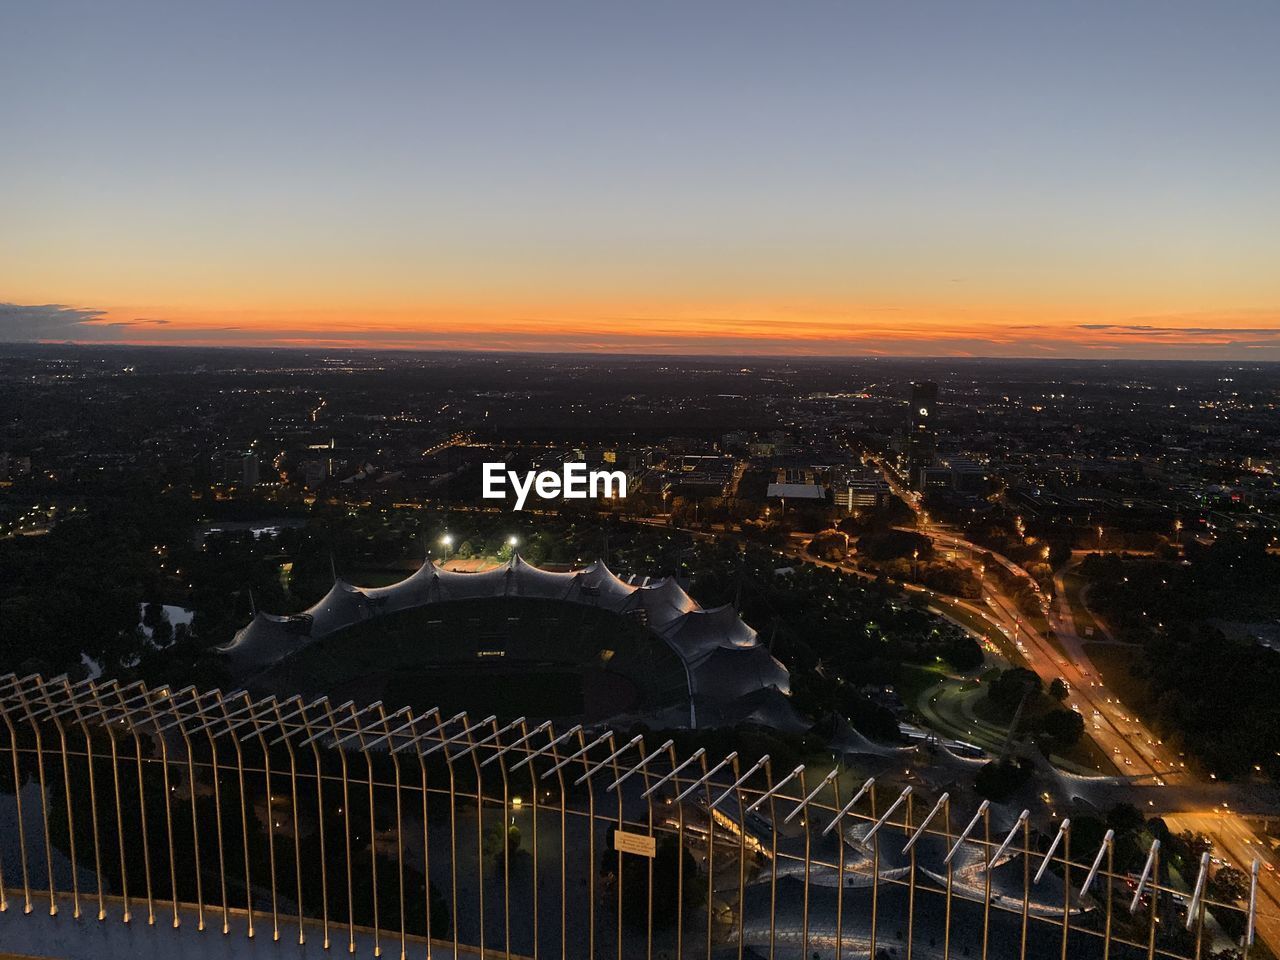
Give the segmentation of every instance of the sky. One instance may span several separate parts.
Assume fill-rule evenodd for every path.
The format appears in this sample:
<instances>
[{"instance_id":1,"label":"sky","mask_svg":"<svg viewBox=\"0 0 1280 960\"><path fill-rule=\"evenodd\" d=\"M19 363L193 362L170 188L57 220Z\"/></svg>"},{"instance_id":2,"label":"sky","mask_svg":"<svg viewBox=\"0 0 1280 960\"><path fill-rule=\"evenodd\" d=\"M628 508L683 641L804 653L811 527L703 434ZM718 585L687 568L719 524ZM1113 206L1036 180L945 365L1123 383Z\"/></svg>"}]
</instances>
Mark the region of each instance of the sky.
<instances>
[{"instance_id":1,"label":"sky","mask_svg":"<svg viewBox=\"0 0 1280 960\"><path fill-rule=\"evenodd\" d=\"M727 354L1066 356L1280 360L1280 3L1113 0L1064 3L905 0L824 2L536 0L79 3L0 1L0 340Z\"/></svg>"}]
</instances>

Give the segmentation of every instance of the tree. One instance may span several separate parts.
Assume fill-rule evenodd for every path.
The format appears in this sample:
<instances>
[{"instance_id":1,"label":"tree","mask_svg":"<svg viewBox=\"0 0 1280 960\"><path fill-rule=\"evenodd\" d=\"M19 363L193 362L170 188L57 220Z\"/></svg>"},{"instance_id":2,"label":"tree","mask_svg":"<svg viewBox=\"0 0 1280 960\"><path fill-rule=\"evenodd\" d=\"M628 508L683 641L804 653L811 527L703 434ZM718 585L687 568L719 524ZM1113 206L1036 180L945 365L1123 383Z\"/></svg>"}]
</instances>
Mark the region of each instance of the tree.
<instances>
[{"instance_id":1,"label":"tree","mask_svg":"<svg viewBox=\"0 0 1280 960\"><path fill-rule=\"evenodd\" d=\"M674 925L680 908L677 893L682 872L684 910L701 906L705 898L705 880L701 880L698 862L687 849L682 849L675 834L663 833L657 837L653 871L653 924L656 929L664 929ZM648 924L649 905L647 894L650 861L641 856L623 853L621 859L624 890L622 917L630 927L643 928ZM601 871L605 883L615 883L618 857L613 844L614 827L607 833L607 846L602 854Z\"/></svg>"},{"instance_id":2,"label":"tree","mask_svg":"<svg viewBox=\"0 0 1280 960\"><path fill-rule=\"evenodd\" d=\"M1072 709L1055 709L1044 715L1041 721L1041 730L1058 750L1066 750L1078 743L1084 733L1085 727L1083 717Z\"/></svg>"},{"instance_id":3,"label":"tree","mask_svg":"<svg viewBox=\"0 0 1280 960\"><path fill-rule=\"evenodd\" d=\"M1132 803L1118 803L1108 811L1106 819L1107 826L1119 834L1138 832L1145 824L1145 819L1142 813Z\"/></svg>"},{"instance_id":4,"label":"tree","mask_svg":"<svg viewBox=\"0 0 1280 960\"><path fill-rule=\"evenodd\" d=\"M981 796L998 803L1007 800L1030 778L1031 769L1018 760L999 760L989 762L980 769L975 779L975 789Z\"/></svg>"},{"instance_id":5,"label":"tree","mask_svg":"<svg viewBox=\"0 0 1280 960\"><path fill-rule=\"evenodd\" d=\"M829 529L821 532L814 536L807 546L807 552L820 559L830 561L838 561L844 559L848 551L848 536L837 530Z\"/></svg>"},{"instance_id":6,"label":"tree","mask_svg":"<svg viewBox=\"0 0 1280 960\"><path fill-rule=\"evenodd\" d=\"M1069 687L1066 681L1062 677L1057 677L1050 683L1048 691L1053 698L1060 702L1064 702L1067 698L1069 694Z\"/></svg>"},{"instance_id":7,"label":"tree","mask_svg":"<svg viewBox=\"0 0 1280 960\"><path fill-rule=\"evenodd\" d=\"M961 633L954 636L947 641L942 649L941 655L945 661L958 671L970 671L981 667L985 659L981 646L968 634Z\"/></svg>"},{"instance_id":8,"label":"tree","mask_svg":"<svg viewBox=\"0 0 1280 960\"><path fill-rule=\"evenodd\" d=\"M1008 714L1014 712L1024 696L1038 694L1042 688L1040 678L1033 671L1020 667L1014 667L1003 671L988 689L988 697Z\"/></svg>"},{"instance_id":9,"label":"tree","mask_svg":"<svg viewBox=\"0 0 1280 960\"><path fill-rule=\"evenodd\" d=\"M1211 898L1225 904L1231 904L1242 900L1248 895L1250 887L1249 877L1243 871L1225 864L1214 872L1208 882L1208 886Z\"/></svg>"}]
</instances>

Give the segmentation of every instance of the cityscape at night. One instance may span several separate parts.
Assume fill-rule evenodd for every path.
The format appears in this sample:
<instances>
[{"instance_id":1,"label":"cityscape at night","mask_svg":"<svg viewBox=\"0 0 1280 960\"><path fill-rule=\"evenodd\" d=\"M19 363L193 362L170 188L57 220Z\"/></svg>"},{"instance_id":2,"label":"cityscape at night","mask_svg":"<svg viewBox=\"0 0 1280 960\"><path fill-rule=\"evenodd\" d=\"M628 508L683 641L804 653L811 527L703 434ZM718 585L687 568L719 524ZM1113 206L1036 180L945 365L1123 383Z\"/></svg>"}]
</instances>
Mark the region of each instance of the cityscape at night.
<instances>
[{"instance_id":1,"label":"cityscape at night","mask_svg":"<svg viewBox=\"0 0 1280 960\"><path fill-rule=\"evenodd\" d=\"M0 123L13 145L0 159L0 960L418 957L445 960L1266 960L1280 956L1280 223L1279 12L1273 5L804 2L800 4L308 3L0 2Z\"/></svg>"}]
</instances>

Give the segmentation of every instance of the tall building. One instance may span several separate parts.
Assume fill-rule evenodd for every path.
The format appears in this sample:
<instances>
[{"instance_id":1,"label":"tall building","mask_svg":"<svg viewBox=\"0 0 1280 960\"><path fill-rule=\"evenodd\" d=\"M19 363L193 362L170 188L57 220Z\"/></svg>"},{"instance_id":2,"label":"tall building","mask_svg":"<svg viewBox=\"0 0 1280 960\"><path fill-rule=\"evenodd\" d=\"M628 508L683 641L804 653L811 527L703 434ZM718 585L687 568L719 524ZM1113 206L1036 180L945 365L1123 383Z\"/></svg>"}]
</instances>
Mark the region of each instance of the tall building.
<instances>
[{"instance_id":1,"label":"tall building","mask_svg":"<svg viewBox=\"0 0 1280 960\"><path fill-rule=\"evenodd\" d=\"M921 468L929 465L936 449L936 418L939 389L937 383L930 381L912 382L908 418L906 454L909 475L915 485Z\"/></svg>"},{"instance_id":2,"label":"tall building","mask_svg":"<svg viewBox=\"0 0 1280 960\"><path fill-rule=\"evenodd\" d=\"M233 450L221 452L213 461L214 481L225 485L252 487L258 484L260 477L260 466L256 452L252 451Z\"/></svg>"}]
</instances>

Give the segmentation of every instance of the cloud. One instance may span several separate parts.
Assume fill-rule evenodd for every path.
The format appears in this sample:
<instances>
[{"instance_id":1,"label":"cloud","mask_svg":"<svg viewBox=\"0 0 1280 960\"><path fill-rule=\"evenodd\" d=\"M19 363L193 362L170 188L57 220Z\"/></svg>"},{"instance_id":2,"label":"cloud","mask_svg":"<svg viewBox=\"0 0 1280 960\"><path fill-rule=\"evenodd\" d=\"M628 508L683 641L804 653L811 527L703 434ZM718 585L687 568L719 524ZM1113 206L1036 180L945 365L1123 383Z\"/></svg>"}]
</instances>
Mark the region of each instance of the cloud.
<instances>
[{"instance_id":1,"label":"cloud","mask_svg":"<svg viewBox=\"0 0 1280 960\"><path fill-rule=\"evenodd\" d=\"M163 319L136 318L132 320L103 322L100 326L111 327L133 327L159 325L168 325L171 321Z\"/></svg>"},{"instance_id":2,"label":"cloud","mask_svg":"<svg viewBox=\"0 0 1280 960\"><path fill-rule=\"evenodd\" d=\"M1280 312L1273 309L1160 315L1120 315L1113 320L1075 315L1056 322L1018 322L1017 311L1007 310L1000 319L936 314L927 308L869 307L805 315L784 308L773 314L757 311L740 317L729 311L668 315L660 311L562 317L521 312L510 316L453 314L443 310L355 316L339 311L272 313L245 311L155 319L144 306L111 311L54 304L26 305L0 302L0 341L64 341L145 345L238 346L327 349L342 348L715 355L742 354L852 356L933 356L1213 358L1280 358Z\"/></svg>"},{"instance_id":3,"label":"cloud","mask_svg":"<svg viewBox=\"0 0 1280 960\"><path fill-rule=\"evenodd\" d=\"M1280 327L1187 327L1159 326L1144 324L1094 323L1077 325L1081 329L1145 336L1199 337L1245 336L1249 337L1280 338Z\"/></svg>"},{"instance_id":4,"label":"cloud","mask_svg":"<svg viewBox=\"0 0 1280 960\"><path fill-rule=\"evenodd\" d=\"M78 339L85 339L86 332L93 329L89 324L105 315L105 311L94 309L75 308L60 304L26 305L10 303L0 303L0 341L20 341Z\"/></svg>"},{"instance_id":5,"label":"cloud","mask_svg":"<svg viewBox=\"0 0 1280 960\"><path fill-rule=\"evenodd\" d=\"M0 301L0 342L49 341L71 340L78 342L124 342L145 338L147 330L154 334L171 333L177 343L186 335L168 319L141 317L119 320L107 319L109 313L102 309L73 307L61 304L26 305ZM172 327L172 331L162 331L167 327ZM228 330L237 328L223 327Z\"/></svg>"}]
</instances>

